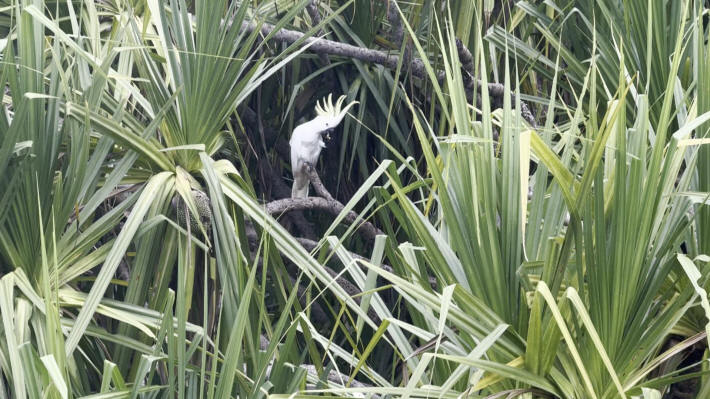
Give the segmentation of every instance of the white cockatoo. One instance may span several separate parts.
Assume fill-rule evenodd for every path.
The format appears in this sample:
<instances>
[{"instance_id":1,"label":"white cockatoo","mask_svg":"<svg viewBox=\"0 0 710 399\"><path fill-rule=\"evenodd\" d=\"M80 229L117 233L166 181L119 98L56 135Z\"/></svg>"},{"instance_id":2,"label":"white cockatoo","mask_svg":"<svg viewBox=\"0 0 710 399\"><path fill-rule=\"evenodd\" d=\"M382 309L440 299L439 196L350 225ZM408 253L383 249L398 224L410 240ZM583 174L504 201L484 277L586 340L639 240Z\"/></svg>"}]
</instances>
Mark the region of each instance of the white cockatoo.
<instances>
[{"instance_id":1,"label":"white cockatoo","mask_svg":"<svg viewBox=\"0 0 710 399\"><path fill-rule=\"evenodd\" d=\"M294 178L292 189L292 198L304 198L308 196L309 184L309 179L303 168L306 163L315 166L322 148L326 148L322 137L330 138L329 136L346 115L350 107L358 103L357 101L353 102L342 108L346 96L340 96L334 106L331 93L327 100L323 99L323 105L317 102L315 109L317 114L315 118L296 127L290 140L292 173Z\"/></svg>"}]
</instances>

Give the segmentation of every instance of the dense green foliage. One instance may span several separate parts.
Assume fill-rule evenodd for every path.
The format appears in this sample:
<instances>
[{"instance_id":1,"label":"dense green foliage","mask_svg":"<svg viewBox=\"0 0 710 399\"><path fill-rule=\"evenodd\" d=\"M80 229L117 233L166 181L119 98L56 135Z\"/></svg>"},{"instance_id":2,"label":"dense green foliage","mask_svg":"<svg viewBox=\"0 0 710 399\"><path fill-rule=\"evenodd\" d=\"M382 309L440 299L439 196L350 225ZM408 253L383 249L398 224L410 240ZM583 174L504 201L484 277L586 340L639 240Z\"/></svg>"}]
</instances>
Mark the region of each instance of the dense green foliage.
<instances>
[{"instance_id":1,"label":"dense green foliage","mask_svg":"<svg viewBox=\"0 0 710 399\"><path fill-rule=\"evenodd\" d=\"M710 255L710 11L704 0L551 0L543 1L193 0L0 0L0 84L4 88L0 119L0 398L125 398L332 397L615 398L710 397L708 338ZM272 216L264 204L290 195L288 140L295 125L313 116L313 105L331 92L358 101L315 166L327 188L344 207L336 217L321 209ZM395 56L396 65L326 54L308 39L318 37ZM277 37L280 27L305 34L296 41ZM361 222L382 234L365 235Z\"/></svg>"}]
</instances>

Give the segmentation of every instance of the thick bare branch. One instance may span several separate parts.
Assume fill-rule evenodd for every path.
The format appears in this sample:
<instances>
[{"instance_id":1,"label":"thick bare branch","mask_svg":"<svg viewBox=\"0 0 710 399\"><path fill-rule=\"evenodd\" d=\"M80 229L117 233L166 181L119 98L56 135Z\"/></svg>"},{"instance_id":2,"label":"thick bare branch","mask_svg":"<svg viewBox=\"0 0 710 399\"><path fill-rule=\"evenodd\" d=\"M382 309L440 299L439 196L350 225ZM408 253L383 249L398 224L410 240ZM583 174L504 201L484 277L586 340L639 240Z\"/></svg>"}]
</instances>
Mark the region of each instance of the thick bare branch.
<instances>
[{"instance_id":1,"label":"thick bare branch","mask_svg":"<svg viewBox=\"0 0 710 399\"><path fill-rule=\"evenodd\" d=\"M338 201L319 197L308 197L306 198L289 198L273 201L266 204L266 211L273 216L283 214L294 211L300 211L310 209L317 209L326 211L337 216L344 210L344 205ZM364 237L370 240L374 240L377 235L384 233L369 222L365 221L359 225L358 230L362 233ZM359 215L353 211L349 211L343 220L351 225L359 219Z\"/></svg>"},{"instance_id":2,"label":"thick bare branch","mask_svg":"<svg viewBox=\"0 0 710 399\"><path fill-rule=\"evenodd\" d=\"M392 42L397 46L400 48L404 40L404 29L400 14L397 6L395 0L388 0L387 19L390 24L390 34Z\"/></svg>"},{"instance_id":3,"label":"thick bare branch","mask_svg":"<svg viewBox=\"0 0 710 399\"><path fill-rule=\"evenodd\" d=\"M335 201L335 200L329 192L324 186L313 166L307 163L303 166L308 175L309 179L315 190L316 194L328 200Z\"/></svg>"},{"instance_id":4,"label":"thick bare branch","mask_svg":"<svg viewBox=\"0 0 710 399\"><path fill-rule=\"evenodd\" d=\"M304 45L310 44L308 50L312 52L345 57L382 65L388 68L395 69L400 58L396 55L382 51L365 48L326 39L316 38L311 37L304 40ZM282 29L274 33L270 39L291 44L303 38L304 34L302 32L286 29ZM418 59L413 59L411 67L412 73L416 76L423 78L427 76L425 67L422 61ZM273 25L265 23L261 25L260 32L265 36L271 33L275 28ZM255 23L244 22L243 29L250 32L258 27Z\"/></svg>"},{"instance_id":5,"label":"thick bare branch","mask_svg":"<svg viewBox=\"0 0 710 399\"><path fill-rule=\"evenodd\" d=\"M321 22L321 18L317 8L316 0L311 0L307 6L306 5L307 14L308 12L310 19L311 17L312 26L316 26L320 24ZM319 36L323 34L322 30L319 30L317 33Z\"/></svg>"},{"instance_id":6,"label":"thick bare branch","mask_svg":"<svg viewBox=\"0 0 710 399\"><path fill-rule=\"evenodd\" d=\"M473 91L476 86L480 86L480 82L475 78L475 66L473 56L460 39L456 39L456 43L458 56L463 72L464 83L468 94L472 98ZM487 86L490 96L503 100L505 93L505 85L498 83L489 83ZM533 127L537 127L536 121L535 117L526 103L521 100L521 107L520 112L523 119L529 123ZM515 96L511 94L511 101L515 103Z\"/></svg>"},{"instance_id":7,"label":"thick bare branch","mask_svg":"<svg viewBox=\"0 0 710 399\"><path fill-rule=\"evenodd\" d=\"M280 175L276 174L268 160L264 158L258 162L259 169L264 175L264 179L269 182L271 190L271 198L290 198L291 190L283 181ZM317 236L314 228L310 222L305 217L303 212L292 212L288 215L294 225L303 236L314 238Z\"/></svg>"},{"instance_id":8,"label":"thick bare branch","mask_svg":"<svg viewBox=\"0 0 710 399\"><path fill-rule=\"evenodd\" d=\"M317 7L316 0L311 0L307 6L306 5L306 10L309 15L311 20L312 26L318 26L321 22L321 17ZM319 54L319 58L324 64L329 65L330 61L328 57L324 54ZM316 34L319 36L323 36L323 31L321 28Z\"/></svg>"},{"instance_id":9,"label":"thick bare branch","mask_svg":"<svg viewBox=\"0 0 710 399\"><path fill-rule=\"evenodd\" d=\"M351 45L326 39L310 37L304 40L304 45L310 45L309 51L318 54L325 54L344 57L381 65L391 69L396 69L399 62L399 56L388 52ZM281 29L273 33L275 26L264 22L260 27L260 32L265 36L272 34L271 39L277 41L292 44L304 38L303 32L286 29ZM464 73L471 77L466 89L469 94L477 87L481 86L481 81L474 76L473 59L469 51L461 44L457 46ZM426 80L428 76L424 63L421 59L412 57L408 67L409 72L414 76ZM504 85L497 83L487 83L489 95L499 98L504 97ZM536 127L535 119L527 104L521 102L521 115L531 126ZM242 28L250 33L257 28L257 23L244 22ZM441 82L445 75L440 71L436 76Z\"/></svg>"},{"instance_id":10,"label":"thick bare branch","mask_svg":"<svg viewBox=\"0 0 710 399\"><path fill-rule=\"evenodd\" d=\"M311 183L314 187L316 192L320 197L295 198L288 198L272 201L266 204L266 210L271 216L279 215L295 211L300 211L308 209L317 209L324 210L336 216L340 214L345 208L343 204L332 197L332 196L324 186L312 165L306 163L303 167L309 177ZM385 234L371 223L364 220L359 226L358 229L368 240L374 240L376 236ZM343 221L349 224L355 223L360 219L358 214L353 211L348 211Z\"/></svg>"}]
</instances>

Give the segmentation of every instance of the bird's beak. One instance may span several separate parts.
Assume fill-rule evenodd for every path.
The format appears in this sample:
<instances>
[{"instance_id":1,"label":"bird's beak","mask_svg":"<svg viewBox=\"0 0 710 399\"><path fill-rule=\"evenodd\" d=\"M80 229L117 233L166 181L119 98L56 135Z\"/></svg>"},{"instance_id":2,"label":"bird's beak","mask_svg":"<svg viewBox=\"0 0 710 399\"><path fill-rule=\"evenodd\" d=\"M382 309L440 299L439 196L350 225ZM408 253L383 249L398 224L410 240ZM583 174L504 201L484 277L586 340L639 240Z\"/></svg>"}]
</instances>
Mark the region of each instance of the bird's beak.
<instances>
[{"instance_id":1,"label":"bird's beak","mask_svg":"<svg viewBox=\"0 0 710 399\"><path fill-rule=\"evenodd\" d=\"M323 134L324 141L328 142L329 141L331 140L331 133L333 133L335 129L333 128L328 128L330 129L326 129Z\"/></svg>"}]
</instances>

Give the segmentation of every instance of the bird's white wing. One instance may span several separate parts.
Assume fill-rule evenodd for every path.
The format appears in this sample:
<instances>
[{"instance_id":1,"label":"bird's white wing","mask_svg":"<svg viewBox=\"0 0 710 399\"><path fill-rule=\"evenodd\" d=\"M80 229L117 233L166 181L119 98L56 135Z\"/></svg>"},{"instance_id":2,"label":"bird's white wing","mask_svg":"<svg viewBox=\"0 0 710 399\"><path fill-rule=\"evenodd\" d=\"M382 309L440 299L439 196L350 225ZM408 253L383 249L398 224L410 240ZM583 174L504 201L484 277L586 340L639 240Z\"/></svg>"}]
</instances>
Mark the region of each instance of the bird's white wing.
<instances>
[{"instance_id":1,"label":"bird's white wing","mask_svg":"<svg viewBox=\"0 0 710 399\"><path fill-rule=\"evenodd\" d=\"M309 181L307 175L303 172L304 160L303 156L305 149L301 142L296 142L292 138L291 143L291 157L292 171L294 179L292 187L292 198L304 198L308 196Z\"/></svg>"}]
</instances>

